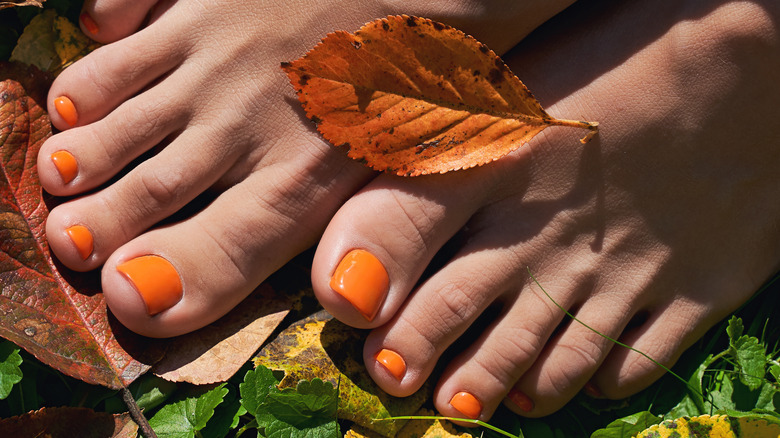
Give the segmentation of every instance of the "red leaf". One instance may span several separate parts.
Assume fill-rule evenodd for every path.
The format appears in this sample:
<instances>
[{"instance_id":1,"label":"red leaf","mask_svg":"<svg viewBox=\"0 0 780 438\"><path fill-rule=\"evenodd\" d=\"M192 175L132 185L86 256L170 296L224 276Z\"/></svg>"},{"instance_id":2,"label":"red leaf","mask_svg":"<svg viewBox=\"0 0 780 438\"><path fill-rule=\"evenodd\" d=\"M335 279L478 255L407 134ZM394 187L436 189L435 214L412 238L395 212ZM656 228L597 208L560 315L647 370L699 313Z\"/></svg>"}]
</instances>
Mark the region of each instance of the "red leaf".
<instances>
[{"instance_id":1,"label":"red leaf","mask_svg":"<svg viewBox=\"0 0 780 438\"><path fill-rule=\"evenodd\" d=\"M0 334L34 355L43 362L69 375L91 383L117 388L128 384L150 367L126 351L133 345L150 356L156 356L154 341L143 339L132 334L109 318L96 275L80 273L69 282L61 275L69 271L57 267L51 256L44 233L44 222L48 212L37 176L36 156L44 140L52 134L50 122L42 107L49 84L47 78L35 68L11 64L0 64L0 78L8 78L0 83L0 289Z\"/></svg>"},{"instance_id":2,"label":"red leaf","mask_svg":"<svg viewBox=\"0 0 780 438\"><path fill-rule=\"evenodd\" d=\"M319 132L334 145L348 147L350 158L364 161L373 169L411 176L469 168L493 161L512 151L549 126L556 125L585 128L595 132L597 123L555 119L549 116L522 83L495 53L474 39L451 27L422 18L405 16L392 16L366 24L354 34L341 31L332 33L302 58L281 66L287 73L309 118L317 123Z\"/></svg>"},{"instance_id":3,"label":"red leaf","mask_svg":"<svg viewBox=\"0 0 780 438\"><path fill-rule=\"evenodd\" d=\"M61 407L57 408L45 408L16 417L0 420L0 437L62 437L69 436L83 438L129 438L137 436L138 427L131 419L129 414L114 415L96 412L86 408Z\"/></svg>"}]
</instances>

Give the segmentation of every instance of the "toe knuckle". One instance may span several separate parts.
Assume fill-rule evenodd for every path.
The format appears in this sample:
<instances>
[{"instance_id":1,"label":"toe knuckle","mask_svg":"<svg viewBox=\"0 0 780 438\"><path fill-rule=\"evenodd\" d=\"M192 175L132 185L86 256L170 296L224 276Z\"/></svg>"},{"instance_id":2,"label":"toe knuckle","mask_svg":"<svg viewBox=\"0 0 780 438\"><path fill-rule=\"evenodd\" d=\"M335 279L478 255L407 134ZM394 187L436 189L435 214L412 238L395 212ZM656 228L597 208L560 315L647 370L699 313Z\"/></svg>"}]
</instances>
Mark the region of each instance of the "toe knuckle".
<instances>
[{"instance_id":1,"label":"toe knuckle","mask_svg":"<svg viewBox=\"0 0 780 438\"><path fill-rule=\"evenodd\" d=\"M140 179L140 187L141 193L140 197L144 199L144 203L149 209L153 210L166 209L173 205L179 205L186 190L186 180L183 173L174 169L166 169L163 171L150 171L142 173Z\"/></svg>"},{"instance_id":2,"label":"toe knuckle","mask_svg":"<svg viewBox=\"0 0 780 438\"><path fill-rule=\"evenodd\" d=\"M439 315L444 325L451 327L459 325L471 319L478 313L482 306L473 292L472 288L468 286L467 282L461 281L453 281L436 291L438 296L437 301L443 304Z\"/></svg>"}]
</instances>

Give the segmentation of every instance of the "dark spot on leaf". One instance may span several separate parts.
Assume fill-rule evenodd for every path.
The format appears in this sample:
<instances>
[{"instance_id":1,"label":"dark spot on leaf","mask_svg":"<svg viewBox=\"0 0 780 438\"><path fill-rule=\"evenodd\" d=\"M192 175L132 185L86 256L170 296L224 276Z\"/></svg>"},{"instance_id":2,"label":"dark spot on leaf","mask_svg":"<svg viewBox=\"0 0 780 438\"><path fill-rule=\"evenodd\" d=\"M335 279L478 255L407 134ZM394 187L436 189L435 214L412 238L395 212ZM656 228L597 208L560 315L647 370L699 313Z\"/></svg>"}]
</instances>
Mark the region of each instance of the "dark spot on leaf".
<instances>
[{"instance_id":1,"label":"dark spot on leaf","mask_svg":"<svg viewBox=\"0 0 780 438\"><path fill-rule=\"evenodd\" d=\"M478 76L482 73L478 70L474 70L473 72L473 76Z\"/></svg>"},{"instance_id":2,"label":"dark spot on leaf","mask_svg":"<svg viewBox=\"0 0 780 438\"><path fill-rule=\"evenodd\" d=\"M320 125L318 124L322 123L322 119L321 119L315 115L314 115L309 119L316 125Z\"/></svg>"},{"instance_id":3,"label":"dark spot on leaf","mask_svg":"<svg viewBox=\"0 0 780 438\"><path fill-rule=\"evenodd\" d=\"M497 69L493 69L489 72L488 77L491 84L496 85L500 83L504 80L504 78L501 72Z\"/></svg>"},{"instance_id":4,"label":"dark spot on leaf","mask_svg":"<svg viewBox=\"0 0 780 438\"><path fill-rule=\"evenodd\" d=\"M479 48L482 53L488 53L489 49L485 44L480 43Z\"/></svg>"},{"instance_id":5,"label":"dark spot on leaf","mask_svg":"<svg viewBox=\"0 0 780 438\"><path fill-rule=\"evenodd\" d=\"M359 41L356 40L352 42L352 44L355 48L356 49L360 49L362 47L362 43Z\"/></svg>"},{"instance_id":6,"label":"dark spot on leaf","mask_svg":"<svg viewBox=\"0 0 780 438\"><path fill-rule=\"evenodd\" d=\"M434 28L438 31L443 31L441 30L445 29L445 25L444 25L441 23L437 22L433 22L433 24Z\"/></svg>"},{"instance_id":7,"label":"dark spot on leaf","mask_svg":"<svg viewBox=\"0 0 780 438\"><path fill-rule=\"evenodd\" d=\"M299 83L302 87L303 86L307 85L308 81L312 78L307 74L300 76Z\"/></svg>"},{"instance_id":8,"label":"dark spot on leaf","mask_svg":"<svg viewBox=\"0 0 780 438\"><path fill-rule=\"evenodd\" d=\"M394 132L394 127L391 127L389 131L388 130L388 134L392 135Z\"/></svg>"},{"instance_id":9,"label":"dark spot on leaf","mask_svg":"<svg viewBox=\"0 0 780 438\"><path fill-rule=\"evenodd\" d=\"M284 61L280 64L283 69L290 68L292 65L292 63L290 62Z\"/></svg>"},{"instance_id":10,"label":"dark spot on leaf","mask_svg":"<svg viewBox=\"0 0 780 438\"><path fill-rule=\"evenodd\" d=\"M408 17L406 21L406 23L409 27L413 27L417 26L417 23L415 18L413 17Z\"/></svg>"},{"instance_id":11,"label":"dark spot on leaf","mask_svg":"<svg viewBox=\"0 0 780 438\"><path fill-rule=\"evenodd\" d=\"M385 31L389 30L390 27L387 21L383 21L382 23L382 27Z\"/></svg>"}]
</instances>

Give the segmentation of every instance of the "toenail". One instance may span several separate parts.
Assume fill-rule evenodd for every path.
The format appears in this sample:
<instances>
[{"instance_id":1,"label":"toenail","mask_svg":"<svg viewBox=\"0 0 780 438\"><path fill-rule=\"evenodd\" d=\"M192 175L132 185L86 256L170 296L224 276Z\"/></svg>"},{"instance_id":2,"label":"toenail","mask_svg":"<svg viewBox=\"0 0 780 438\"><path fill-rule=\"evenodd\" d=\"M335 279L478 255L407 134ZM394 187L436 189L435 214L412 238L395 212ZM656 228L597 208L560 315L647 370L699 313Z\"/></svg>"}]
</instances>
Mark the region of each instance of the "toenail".
<instances>
[{"instance_id":1,"label":"toenail","mask_svg":"<svg viewBox=\"0 0 780 438\"><path fill-rule=\"evenodd\" d=\"M399 381L401 381L406 371L406 364L404 360L397 352L386 349L382 349L375 356L376 361L382 365L391 374Z\"/></svg>"},{"instance_id":2,"label":"toenail","mask_svg":"<svg viewBox=\"0 0 780 438\"><path fill-rule=\"evenodd\" d=\"M66 232L75 246L82 260L86 260L92 253L94 248L93 244L94 244L92 233L86 227L79 225L75 225L66 229Z\"/></svg>"},{"instance_id":3,"label":"toenail","mask_svg":"<svg viewBox=\"0 0 780 438\"><path fill-rule=\"evenodd\" d=\"M386 270L380 261L368 251L358 249L350 252L342 259L331 278L330 287L346 299L369 321L373 320L386 296L389 286L389 278Z\"/></svg>"},{"instance_id":4,"label":"toenail","mask_svg":"<svg viewBox=\"0 0 780 438\"><path fill-rule=\"evenodd\" d=\"M591 397L596 398L603 398L603 395L596 385L589 381L583 387L583 391L588 395Z\"/></svg>"},{"instance_id":5,"label":"toenail","mask_svg":"<svg viewBox=\"0 0 780 438\"><path fill-rule=\"evenodd\" d=\"M50 157L61 177L64 184L67 184L75 178L78 172L78 164L74 156L68 152L63 150L52 153Z\"/></svg>"},{"instance_id":6,"label":"toenail","mask_svg":"<svg viewBox=\"0 0 780 438\"><path fill-rule=\"evenodd\" d=\"M93 35L97 34L99 32L99 28L97 24L88 13L82 12L79 19L83 26L87 31L89 33Z\"/></svg>"},{"instance_id":7,"label":"toenail","mask_svg":"<svg viewBox=\"0 0 780 438\"><path fill-rule=\"evenodd\" d=\"M149 315L154 315L168 309L180 301L183 294L182 283L177 271L171 263L162 257L154 255L146 255L129 260L116 267L133 285L145 303Z\"/></svg>"},{"instance_id":8,"label":"toenail","mask_svg":"<svg viewBox=\"0 0 780 438\"><path fill-rule=\"evenodd\" d=\"M73 103L67 96L62 96L55 99L54 104L55 108L58 113L65 121L68 125L73 126L77 124L78 118L78 114L75 107Z\"/></svg>"},{"instance_id":9,"label":"toenail","mask_svg":"<svg viewBox=\"0 0 780 438\"><path fill-rule=\"evenodd\" d=\"M519 390L513 387L506 396L521 410L525 412L529 412L534 409L534 404L532 400L526 394Z\"/></svg>"},{"instance_id":10,"label":"toenail","mask_svg":"<svg viewBox=\"0 0 780 438\"><path fill-rule=\"evenodd\" d=\"M466 417L472 419L477 419L480 415L482 410L482 406L478 399L470 393L465 391L463 391L454 395L450 401L450 405Z\"/></svg>"}]
</instances>

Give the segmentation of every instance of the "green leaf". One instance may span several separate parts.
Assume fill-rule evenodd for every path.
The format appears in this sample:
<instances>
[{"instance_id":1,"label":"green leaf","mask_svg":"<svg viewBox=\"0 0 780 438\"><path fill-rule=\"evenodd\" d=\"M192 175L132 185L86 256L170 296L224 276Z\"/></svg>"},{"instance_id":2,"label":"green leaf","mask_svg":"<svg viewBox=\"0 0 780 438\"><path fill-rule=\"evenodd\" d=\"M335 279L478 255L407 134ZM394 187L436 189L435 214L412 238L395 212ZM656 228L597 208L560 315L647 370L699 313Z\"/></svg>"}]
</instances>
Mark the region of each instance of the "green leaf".
<instances>
[{"instance_id":1,"label":"green leaf","mask_svg":"<svg viewBox=\"0 0 780 438\"><path fill-rule=\"evenodd\" d=\"M743 335L738 338L734 344L735 352L734 356L738 366L740 381L752 390L760 388L764 380L764 376L766 371L767 359L764 346L754 337Z\"/></svg>"},{"instance_id":2,"label":"green leaf","mask_svg":"<svg viewBox=\"0 0 780 438\"><path fill-rule=\"evenodd\" d=\"M732 373L722 370L714 377L717 384L715 388L712 388L708 391L709 395L708 400L718 409L736 409L736 405L733 399L734 393L734 387L732 381Z\"/></svg>"},{"instance_id":3,"label":"green leaf","mask_svg":"<svg viewBox=\"0 0 780 438\"><path fill-rule=\"evenodd\" d=\"M236 428L239 422L240 416L247 413L246 409L242 406L240 401L236 395L236 390L235 386L228 386L229 392L220 405L215 409L213 417L209 420L208 424L200 433L203 438L225 438L232 430Z\"/></svg>"},{"instance_id":4,"label":"green leaf","mask_svg":"<svg viewBox=\"0 0 780 438\"><path fill-rule=\"evenodd\" d=\"M776 364L773 364L770 368L769 370L770 374L774 377L775 381L780 382L780 366Z\"/></svg>"},{"instance_id":5,"label":"green leaf","mask_svg":"<svg viewBox=\"0 0 780 438\"><path fill-rule=\"evenodd\" d=\"M744 328L741 318L735 317L737 316L732 316L729 321L727 326L726 331L729 337L729 341L730 345L733 349L736 349L736 342L742 335Z\"/></svg>"},{"instance_id":6,"label":"green leaf","mask_svg":"<svg viewBox=\"0 0 780 438\"><path fill-rule=\"evenodd\" d=\"M228 393L228 389L223 384L202 394L193 394L173 403L165 405L153 416L149 422L152 427L160 438L194 438L197 432L204 428L214 413L215 408L223 401L224 396Z\"/></svg>"},{"instance_id":7,"label":"green leaf","mask_svg":"<svg viewBox=\"0 0 780 438\"><path fill-rule=\"evenodd\" d=\"M657 416L648 411L643 411L614 421L607 425L607 427L596 431L591 435L591 438L627 438L631 437L653 425L658 423L663 419L659 416Z\"/></svg>"},{"instance_id":8,"label":"green leaf","mask_svg":"<svg viewBox=\"0 0 780 438\"><path fill-rule=\"evenodd\" d=\"M275 422L266 429L266 436L269 438L340 438L341 434L336 419L315 428L299 429L293 426L283 422Z\"/></svg>"},{"instance_id":9,"label":"green leaf","mask_svg":"<svg viewBox=\"0 0 780 438\"><path fill-rule=\"evenodd\" d=\"M23 360L20 354L20 349L14 344L8 341L3 341L0 345L0 399L4 399L8 397L14 385L22 380L23 374L20 368Z\"/></svg>"},{"instance_id":10,"label":"green leaf","mask_svg":"<svg viewBox=\"0 0 780 438\"><path fill-rule=\"evenodd\" d=\"M335 421L338 404L338 395L332 384L324 382L318 378L311 381L300 381L295 389L287 388L278 393L271 394L267 397L265 405L267 409L277 420L299 428L316 427L327 422Z\"/></svg>"},{"instance_id":11,"label":"green leaf","mask_svg":"<svg viewBox=\"0 0 780 438\"><path fill-rule=\"evenodd\" d=\"M277 388L279 381L274 375L272 371L262 365L258 365L255 369L248 371L245 376L244 381L239 386L241 397L241 403L246 410L257 419L258 424L260 428L267 426L274 418L262 408L268 394L280 392Z\"/></svg>"}]
</instances>

